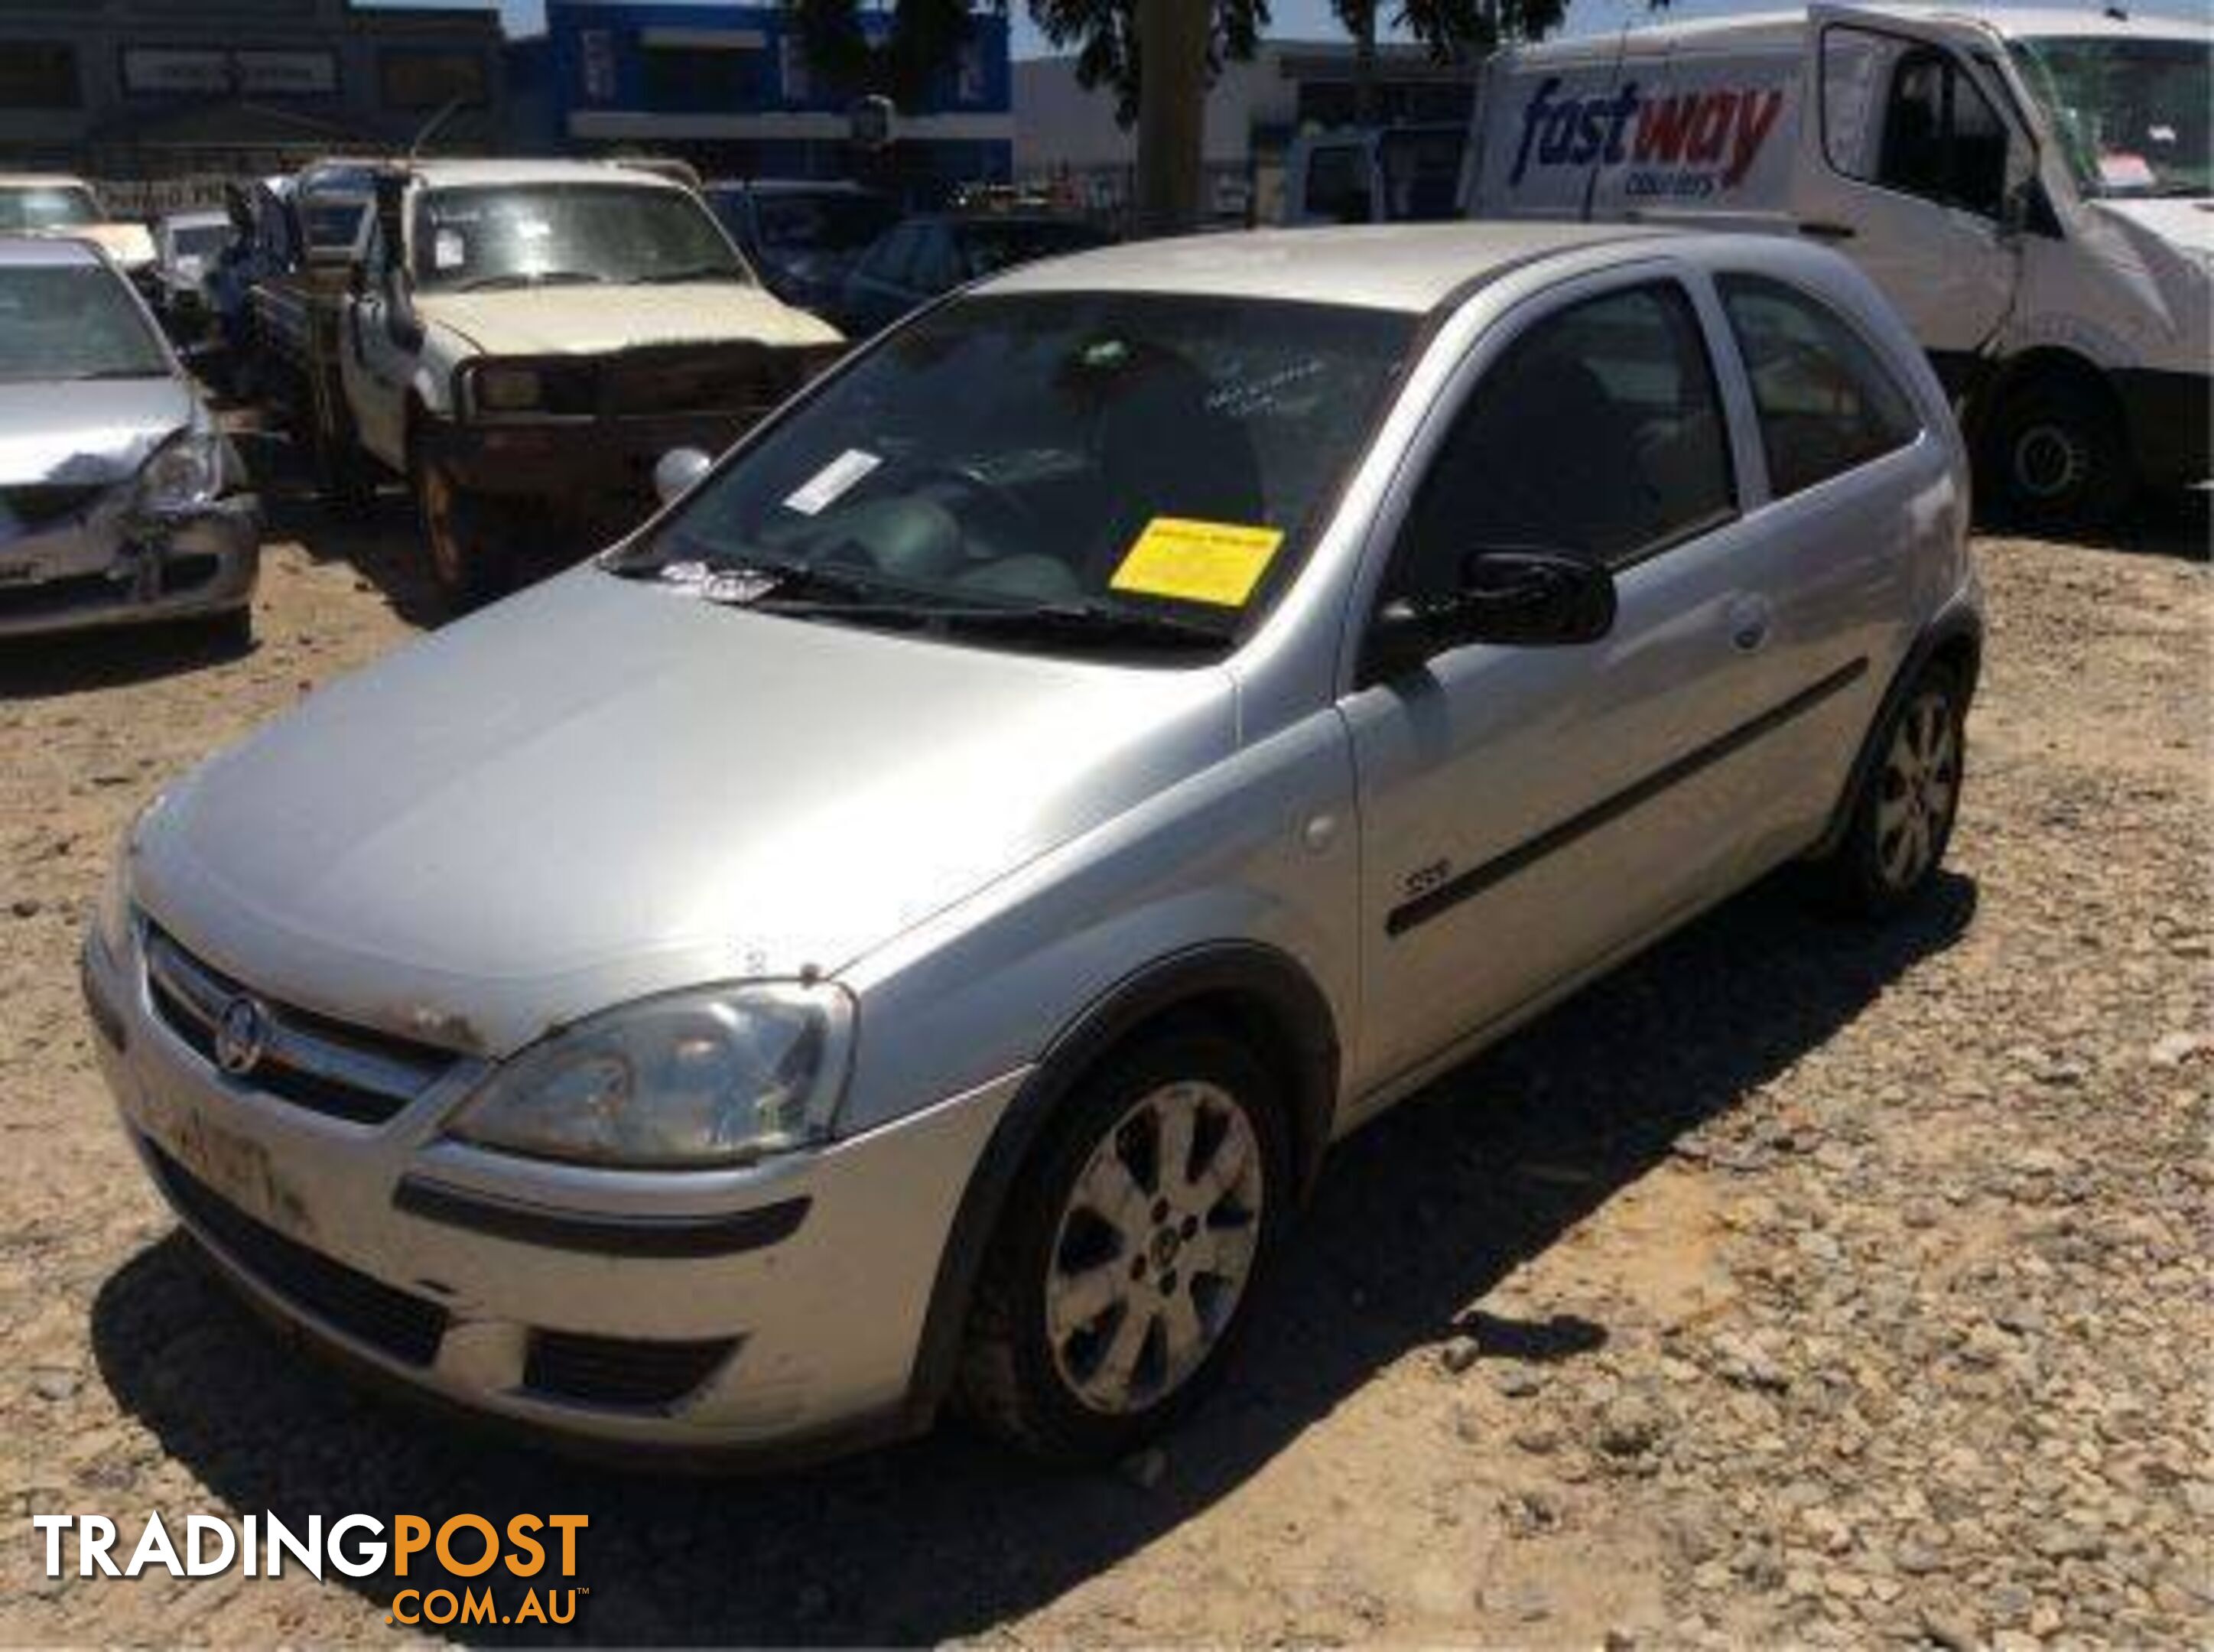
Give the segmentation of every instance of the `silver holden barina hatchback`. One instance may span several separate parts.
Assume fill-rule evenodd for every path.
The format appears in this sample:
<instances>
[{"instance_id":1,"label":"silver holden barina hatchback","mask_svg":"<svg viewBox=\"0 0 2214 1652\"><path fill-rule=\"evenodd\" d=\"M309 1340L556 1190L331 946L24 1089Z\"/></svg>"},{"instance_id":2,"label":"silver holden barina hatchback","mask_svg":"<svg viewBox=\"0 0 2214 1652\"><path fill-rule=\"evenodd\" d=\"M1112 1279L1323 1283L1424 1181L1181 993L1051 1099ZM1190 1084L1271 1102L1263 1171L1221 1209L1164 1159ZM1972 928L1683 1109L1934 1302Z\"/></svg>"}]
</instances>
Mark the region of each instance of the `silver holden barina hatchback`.
<instances>
[{"instance_id":1,"label":"silver holden barina hatchback","mask_svg":"<svg viewBox=\"0 0 2214 1652\"><path fill-rule=\"evenodd\" d=\"M1782 862L1808 859L1844 899L1882 913L1931 883L1954 817L1980 633L1962 445L1919 350L1871 287L1835 255L1774 238L1455 224L1138 244L1023 268L927 310L821 379L603 558L343 680L177 784L134 824L83 953L95 1039L134 1145L187 1227L248 1294L359 1360L463 1405L603 1442L813 1450L922 1428L949 1400L1022 1446L1061 1458L1117 1453L1178 1415L1217 1378L1330 1142L1476 1048Z\"/></svg>"}]
</instances>

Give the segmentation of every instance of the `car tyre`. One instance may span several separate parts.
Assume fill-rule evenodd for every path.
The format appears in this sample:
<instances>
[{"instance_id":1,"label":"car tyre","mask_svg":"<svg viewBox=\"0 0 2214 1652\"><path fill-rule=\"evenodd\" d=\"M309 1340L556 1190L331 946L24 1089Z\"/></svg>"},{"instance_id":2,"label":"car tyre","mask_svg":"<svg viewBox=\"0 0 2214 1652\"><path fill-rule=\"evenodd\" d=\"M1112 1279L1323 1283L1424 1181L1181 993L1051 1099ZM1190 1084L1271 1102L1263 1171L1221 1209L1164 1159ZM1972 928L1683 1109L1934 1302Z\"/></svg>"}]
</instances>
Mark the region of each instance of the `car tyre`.
<instances>
[{"instance_id":1,"label":"car tyre","mask_svg":"<svg viewBox=\"0 0 2214 1652\"><path fill-rule=\"evenodd\" d=\"M2053 533L2091 530L2112 525L2125 514L2136 492L2136 478L2123 422L2101 387L2093 382L2046 377L2017 389L2002 401L1985 437L1983 467L2008 521L2034 531Z\"/></svg>"},{"instance_id":2,"label":"car tyre","mask_svg":"<svg viewBox=\"0 0 2214 1652\"><path fill-rule=\"evenodd\" d=\"M1067 1098L1019 1179L987 1253L970 1311L957 1395L962 1411L988 1431L1034 1456L1068 1464L1114 1460L1182 1418L1220 1379L1287 1224L1292 1196L1289 1146L1279 1087L1263 1063L1239 1042L1196 1027L1150 1036L1111 1056Z\"/></svg>"},{"instance_id":3,"label":"car tyre","mask_svg":"<svg viewBox=\"0 0 2214 1652\"><path fill-rule=\"evenodd\" d=\"M1873 743L1871 759L1859 782L1844 838L1818 867L1830 904L1850 915L1880 919L1908 906L1925 893L1939 872L1957 817L1965 772L1965 692L1960 674L1948 664L1934 664L1925 668L1888 713Z\"/></svg>"},{"instance_id":4,"label":"car tyre","mask_svg":"<svg viewBox=\"0 0 2214 1652\"><path fill-rule=\"evenodd\" d=\"M410 460L410 480L432 578L450 609L464 613L502 594L510 584L505 552L489 530L486 502L462 490L443 465L419 452Z\"/></svg>"}]
</instances>

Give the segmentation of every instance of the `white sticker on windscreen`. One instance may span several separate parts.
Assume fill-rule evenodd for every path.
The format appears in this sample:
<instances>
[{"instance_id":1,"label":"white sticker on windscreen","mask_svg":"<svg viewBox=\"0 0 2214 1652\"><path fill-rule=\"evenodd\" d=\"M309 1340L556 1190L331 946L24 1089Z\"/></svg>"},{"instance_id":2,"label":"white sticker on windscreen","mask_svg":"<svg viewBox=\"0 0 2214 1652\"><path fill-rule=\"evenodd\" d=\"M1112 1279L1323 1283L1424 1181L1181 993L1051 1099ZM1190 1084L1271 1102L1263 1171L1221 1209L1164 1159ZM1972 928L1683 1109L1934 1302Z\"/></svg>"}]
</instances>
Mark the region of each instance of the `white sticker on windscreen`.
<instances>
[{"instance_id":1,"label":"white sticker on windscreen","mask_svg":"<svg viewBox=\"0 0 2214 1652\"><path fill-rule=\"evenodd\" d=\"M442 272L460 267L467 262L467 246L465 238L461 230L442 227L437 232L434 239L433 255L435 267Z\"/></svg>"},{"instance_id":2,"label":"white sticker on windscreen","mask_svg":"<svg viewBox=\"0 0 2214 1652\"><path fill-rule=\"evenodd\" d=\"M859 450L847 450L784 499L785 507L810 517L816 515L836 501L881 464L881 457Z\"/></svg>"}]
</instances>

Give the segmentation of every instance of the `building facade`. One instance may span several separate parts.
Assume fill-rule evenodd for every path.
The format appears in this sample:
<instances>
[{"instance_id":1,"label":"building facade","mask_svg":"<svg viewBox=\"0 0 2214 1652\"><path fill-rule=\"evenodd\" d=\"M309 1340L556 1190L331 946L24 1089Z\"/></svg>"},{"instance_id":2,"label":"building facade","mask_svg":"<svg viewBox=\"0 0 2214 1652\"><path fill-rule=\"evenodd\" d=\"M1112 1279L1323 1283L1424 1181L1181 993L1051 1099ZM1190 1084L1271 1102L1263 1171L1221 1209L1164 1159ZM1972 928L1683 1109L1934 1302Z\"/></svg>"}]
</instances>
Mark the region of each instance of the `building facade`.
<instances>
[{"instance_id":1,"label":"building facade","mask_svg":"<svg viewBox=\"0 0 2214 1652\"><path fill-rule=\"evenodd\" d=\"M497 11L480 3L425 9L366 9L343 0L0 0L0 165L76 170L119 182L273 171L331 152L369 152L403 148L439 110L455 106L438 133L441 148L497 149L503 124L503 40Z\"/></svg>"},{"instance_id":2,"label":"building facade","mask_svg":"<svg viewBox=\"0 0 2214 1652\"><path fill-rule=\"evenodd\" d=\"M1207 206L1214 217L1225 221L1275 222L1281 198L1284 151L1295 134L1350 124L1355 111L1354 50L1350 41L1266 40L1249 61L1227 63L1209 93L1205 113L1202 150L1208 179ZM1113 92L1079 84L1073 56L1023 61L1013 65L1017 178L1075 198L1097 215L1112 219L1126 206L1133 182L1135 132L1117 124ZM1382 123L1448 122L1465 125L1473 113L1477 69L1474 64L1434 62L1424 48L1392 43L1379 46L1373 107Z\"/></svg>"},{"instance_id":3,"label":"building facade","mask_svg":"<svg viewBox=\"0 0 2214 1652\"><path fill-rule=\"evenodd\" d=\"M862 178L921 198L957 184L1006 181L1012 174L1013 136L1007 26L1004 18L980 12L967 41L916 105L895 110L887 145L856 144L853 92L829 83L808 59L791 15L781 3L719 3L713 0L547 0L552 99L557 139L566 148L585 151L643 150L682 156L712 176L741 178Z\"/></svg>"}]
</instances>

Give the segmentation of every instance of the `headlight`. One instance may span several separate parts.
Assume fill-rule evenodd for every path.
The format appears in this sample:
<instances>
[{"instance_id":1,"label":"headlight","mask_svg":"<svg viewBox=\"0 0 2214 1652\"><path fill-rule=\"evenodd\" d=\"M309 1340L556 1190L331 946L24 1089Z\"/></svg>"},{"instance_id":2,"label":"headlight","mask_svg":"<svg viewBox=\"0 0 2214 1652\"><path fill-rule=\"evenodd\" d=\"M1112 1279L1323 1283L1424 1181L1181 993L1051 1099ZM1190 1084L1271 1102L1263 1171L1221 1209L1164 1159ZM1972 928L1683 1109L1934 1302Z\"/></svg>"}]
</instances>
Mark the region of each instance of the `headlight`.
<instances>
[{"instance_id":1,"label":"headlight","mask_svg":"<svg viewBox=\"0 0 2214 1652\"><path fill-rule=\"evenodd\" d=\"M480 370L474 378L475 401L481 409L494 412L513 412L535 408L541 402L544 390L539 373L531 369L517 367L489 367Z\"/></svg>"},{"instance_id":2,"label":"headlight","mask_svg":"<svg viewBox=\"0 0 2214 1652\"><path fill-rule=\"evenodd\" d=\"M853 1001L842 988L829 984L769 983L710 988L646 1000L590 1018L530 1048L497 1071L460 1109L447 1127L459 1139L529 1156L624 1168L675 1168L737 1164L826 1139L846 1082L853 1038Z\"/></svg>"},{"instance_id":3,"label":"headlight","mask_svg":"<svg viewBox=\"0 0 2214 1652\"><path fill-rule=\"evenodd\" d=\"M139 474L138 501L140 510L156 515L189 511L211 501L222 491L224 467L223 444L219 431L190 426L170 438L148 460Z\"/></svg>"},{"instance_id":4,"label":"headlight","mask_svg":"<svg viewBox=\"0 0 2214 1652\"><path fill-rule=\"evenodd\" d=\"M94 933L109 960L119 961L127 956L131 907L131 866L143 826L162 805L167 793L158 793L135 815L119 836L102 887L93 911Z\"/></svg>"}]
</instances>

